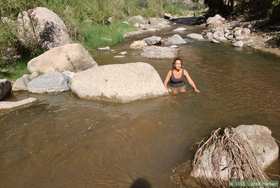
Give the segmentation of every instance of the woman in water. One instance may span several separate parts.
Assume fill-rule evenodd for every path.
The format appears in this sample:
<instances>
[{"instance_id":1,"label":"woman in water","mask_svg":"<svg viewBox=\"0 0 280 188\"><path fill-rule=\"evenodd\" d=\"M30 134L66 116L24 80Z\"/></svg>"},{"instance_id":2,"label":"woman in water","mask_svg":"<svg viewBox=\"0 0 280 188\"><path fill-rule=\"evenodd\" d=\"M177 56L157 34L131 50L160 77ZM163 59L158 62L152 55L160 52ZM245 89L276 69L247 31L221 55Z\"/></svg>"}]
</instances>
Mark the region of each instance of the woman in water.
<instances>
[{"instance_id":1,"label":"woman in water","mask_svg":"<svg viewBox=\"0 0 280 188\"><path fill-rule=\"evenodd\" d=\"M183 68L183 64L182 59L178 58L175 58L172 64L172 69L168 71L166 78L164 82L164 86L170 91L170 89L173 94L181 93L185 93L186 91L186 82L185 84L184 77L185 77L190 85L191 85L195 92L199 93L200 92L197 88L194 82L191 78L188 72L184 69Z\"/></svg>"}]
</instances>

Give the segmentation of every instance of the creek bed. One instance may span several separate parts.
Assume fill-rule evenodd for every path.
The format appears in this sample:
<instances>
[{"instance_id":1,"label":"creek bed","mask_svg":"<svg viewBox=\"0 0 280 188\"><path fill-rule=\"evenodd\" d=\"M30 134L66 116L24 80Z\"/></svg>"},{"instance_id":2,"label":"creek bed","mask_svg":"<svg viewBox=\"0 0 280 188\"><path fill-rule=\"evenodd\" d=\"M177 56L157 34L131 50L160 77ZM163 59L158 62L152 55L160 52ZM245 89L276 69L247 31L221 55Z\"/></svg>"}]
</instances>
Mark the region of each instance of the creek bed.
<instances>
[{"instance_id":1,"label":"creek bed","mask_svg":"<svg viewBox=\"0 0 280 188\"><path fill-rule=\"evenodd\" d=\"M209 135L212 130L218 127L235 126L242 124L259 124L268 126L272 131L275 138L280 140L280 59L275 56L250 49L240 50L224 44L213 44L206 42L194 42L180 47L180 55L184 60L184 66L188 71L201 90L201 94L195 94L191 90L186 94L175 96L169 96L123 104L115 104L102 102L81 100L74 96L69 92L61 94L37 95L29 94L24 92L16 94L16 98L23 98L29 96L39 97L39 103L29 108L0 115L0 180L2 188L30 188L34 187L47 188L84 188L88 187L105 188L129 188L138 177L148 182L152 187L169 188L174 187L170 180L173 168L179 164L192 159L194 154L193 145ZM139 61L149 63L154 66L163 80L173 60L157 60L147 59L140 56L140 51L127 50L129 43L125 43L114 47L115 53L93 51L94 57L100 65L105 64L135 62ZM124 58L114 58L113 56L124 50L128 51L128 55ZM279 174L279 160L269 171Z\"/></svg>"}]
</instances>

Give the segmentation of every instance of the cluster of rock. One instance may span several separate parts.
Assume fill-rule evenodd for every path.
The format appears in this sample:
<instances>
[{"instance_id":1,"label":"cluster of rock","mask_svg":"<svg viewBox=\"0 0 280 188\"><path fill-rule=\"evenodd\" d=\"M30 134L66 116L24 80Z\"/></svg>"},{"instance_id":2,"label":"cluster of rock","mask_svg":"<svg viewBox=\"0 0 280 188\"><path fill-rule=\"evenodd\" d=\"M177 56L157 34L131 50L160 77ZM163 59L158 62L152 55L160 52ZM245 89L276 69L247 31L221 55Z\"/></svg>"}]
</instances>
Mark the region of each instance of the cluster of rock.
<instances>
[{"instance_id":1,"label":"cluster of rock","mask_svg":"<svg viewBox=\"0 0 280 188\"><path fill-rule=\"evenodd\" d=\"M157 71L149 64L140 62L136 63L118 64L99 66L86 49L80 44L76 43L72 43L64 23L54 12L42 7L38 7L19 14L17 22L18 36L19 39L25 47L36 46L46 49L44 53L33 59L28 62L27 67L29 73L16 80L13 84L7 80L0 80L0 100L4 100L8 98L12 92L25 91L33 93L56 93L70 90L81 98L125 103L140 99L145 99L168 94ZM135 22L136 26L142 29L161 29L167 27L170 23L159 18L152 18L145 20L135 16L128 21ZM33 98L20 101L5 101L0 103L0 109L7 109L35 102ZM148 39L142 43L156 44L162 38L154 38ZM127 51L118 52L116 58L123 57L127 54ZM109 47L100 50L112 51Z\"/></svg>"},{"instance_id":2,"label":"cluster of rock","mask_svg":"<svg viewBox=\"0 0 280 188\"><path fill-rule=\"evenodd\" d=\"M131 37L144 34L150 33L164 29L170 28L171 26L169 21L164 19L165 18L145 18L142 16L138 15L138 16L129 17L128 22L136 28L137 28L137 31L135 31L129 32L124 35L125 38Z\"/></svg>"},{"instance_id":3,"label":"cluster of rock","mask_svg":"<svg viewBox=\"0 0 280 188\"><path fill-rule=\"evenodd\" d=\"M206 24L207 28L208 29L203 32L204 37L208 40L215 43L226 42L231 42L233 46L237 47L241 47L246 46L244 45L250 46L252 42L251 34L251 30L248 27L242 26L237 22L226 22L225 18L224 18L219 15L215 15L214 17L209 17Z\"/></svg>"},{"instance_id":4,"label":"cluster of rock","mask_svg":"<svg viewBox=\"0 0 280 188\"><path fill-rule=\"evenodd\" d=\"M26 90L32 93L42 93L61 92L70 90L81 98L103 100L115 102L130 102L135 100L168 94L156 70L151 65L144 63L133 63L98 66L94 59L89 54L80 44L68 44L60 47L53 48L28 62L28 69L31 74L27 74L16 80L13 86L14 91Z\"/></svg>"},{"instance_id":5,"label":"cluster of rock","mask_svg":"<svg viewBox=\"0 0 280 188\"><path fill-rule=\"evenodd\" d=\"M165 58L173 58L177 57L178 53L178 45L187 44L188 40L182 38L179 34L175 34L175 35L165 38L164 38L157 36L152 36L145 38L142 40L138 40L133 42L130 46L131 49L142 49L141 57L142 56L148 58L162 59Z\"/></svg>"},{"instance_id":6,"label":"cluster of rock","mask_svg":"<svg viewBox=\"0 0 280 188\"><path fill-rule=\"evenodd\" d=\"M36 102L37 99L32 97L18 101L4 101L11 97L12 93L12 82L6 79L0 79L0 111L3 110L8 110L18 108L23 106L27 106L35 102Z\"/></svg>"}]
</instances>

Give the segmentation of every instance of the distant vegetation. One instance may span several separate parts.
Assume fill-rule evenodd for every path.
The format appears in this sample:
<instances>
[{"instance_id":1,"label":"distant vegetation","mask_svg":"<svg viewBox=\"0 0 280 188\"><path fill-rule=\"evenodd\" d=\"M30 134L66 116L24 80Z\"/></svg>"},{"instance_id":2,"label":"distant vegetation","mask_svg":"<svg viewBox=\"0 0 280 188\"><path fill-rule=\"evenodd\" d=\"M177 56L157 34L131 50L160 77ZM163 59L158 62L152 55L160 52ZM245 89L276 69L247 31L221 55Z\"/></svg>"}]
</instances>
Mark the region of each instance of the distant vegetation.
<instances>
[{"instance_id":1,"label":"distant vegetation","mask_svg":"<svg viewBox=\"0 0 280 188\"><path fill-rule=\"evenodd\" d=\"M248 19L259 19L270 18L271 21L275 22L280 21L279 19L280 13L280 0L205 0L205 3L209 8L208 14L211 15L218 14L216 13L221 14L224 16L240 16L240 15L244 16Z\"/></svg>"}]
</instances>

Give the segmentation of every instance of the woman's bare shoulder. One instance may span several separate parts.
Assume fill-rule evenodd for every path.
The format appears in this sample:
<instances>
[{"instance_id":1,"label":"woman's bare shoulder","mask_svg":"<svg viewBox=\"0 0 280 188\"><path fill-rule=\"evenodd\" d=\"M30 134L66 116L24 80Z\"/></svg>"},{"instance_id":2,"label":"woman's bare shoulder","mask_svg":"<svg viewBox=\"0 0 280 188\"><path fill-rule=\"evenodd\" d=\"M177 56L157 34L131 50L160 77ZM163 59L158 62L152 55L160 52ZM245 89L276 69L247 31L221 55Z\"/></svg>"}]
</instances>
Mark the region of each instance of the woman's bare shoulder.
<instances>
[{"instance_id":1,"label":"woman's bare shoulder","mask_svg":"<svg viewBox=\"0 0 280 188\"><path fill-rule=\"evenodd\" d=\"M188 73L187 69L183 69L184 74L188 74Z\"/></svg>"}]
</instances>

